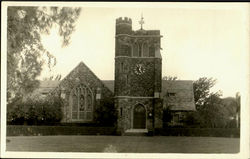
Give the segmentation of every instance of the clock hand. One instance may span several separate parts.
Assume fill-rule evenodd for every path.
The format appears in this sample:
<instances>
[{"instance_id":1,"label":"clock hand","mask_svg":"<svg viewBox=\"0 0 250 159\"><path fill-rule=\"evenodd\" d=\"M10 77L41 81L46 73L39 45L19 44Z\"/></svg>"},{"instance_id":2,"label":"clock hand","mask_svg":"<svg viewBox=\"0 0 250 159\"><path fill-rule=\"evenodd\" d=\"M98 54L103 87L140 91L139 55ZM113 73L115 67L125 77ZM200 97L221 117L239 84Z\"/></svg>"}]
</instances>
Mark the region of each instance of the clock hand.
<instances>
[{"instance_id":1,"label":"clock hand","mask_svg":"<svg viewBox=\"0 0 250 159\"><path fill-rule=\"evenodd\" d=\"M142 72L142 67L140 65L139 70L141 74Z\"/></svg>"}]
</instances>

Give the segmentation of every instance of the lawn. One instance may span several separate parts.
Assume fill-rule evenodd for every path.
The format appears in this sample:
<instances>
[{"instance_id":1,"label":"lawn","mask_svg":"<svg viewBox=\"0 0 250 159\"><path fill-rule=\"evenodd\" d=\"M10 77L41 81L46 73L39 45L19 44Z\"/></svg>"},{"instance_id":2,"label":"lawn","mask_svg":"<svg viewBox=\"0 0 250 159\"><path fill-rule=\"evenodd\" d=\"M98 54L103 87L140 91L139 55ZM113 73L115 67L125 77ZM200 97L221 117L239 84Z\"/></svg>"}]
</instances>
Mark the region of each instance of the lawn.
<instances>
[{"instance_id":1,"label":"lawn","mask_svg":"<svg viewBox=\"0 0 250 159\"><path fill-rule=\"evenodd\" d=\"M240 141L239 138L230 138L208 137L181 137L159 136L150 137L144 136L18 136L14 137L7 137L7 151L24 151L47 152L118 152L145 153L235 153L239 152L239 145Z\"/></svg>"}]
</instances>

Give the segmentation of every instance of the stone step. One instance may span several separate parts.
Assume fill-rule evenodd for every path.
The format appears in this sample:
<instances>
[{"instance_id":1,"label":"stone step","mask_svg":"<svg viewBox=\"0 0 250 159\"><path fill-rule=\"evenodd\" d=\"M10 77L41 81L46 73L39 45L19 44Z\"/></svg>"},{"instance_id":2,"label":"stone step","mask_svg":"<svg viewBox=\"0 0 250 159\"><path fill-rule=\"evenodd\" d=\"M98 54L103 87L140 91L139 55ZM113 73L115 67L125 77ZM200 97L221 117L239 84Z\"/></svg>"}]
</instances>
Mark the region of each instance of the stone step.
<instances>
[{"instance_id":1,"label":"stone step","mask_svg":"<svg viewBox=\"0 0 250 159\"><path fill-rule=\"evenodd\" d=\"M128 129L130 130L126 130L124 134L124 136L147 136L148 132L148 130L146 129Z\"/></svg>"},{"instance_id":2,"label":"stone step","mask_svg":"<svg viewBox=\"0 0 250 159\"><path fill-rule=\"evenodd\" d=\"M122 135L127 136L147 136L147 133L134 133L130 132L126 132Z\"/></svg>"}]
</instances>

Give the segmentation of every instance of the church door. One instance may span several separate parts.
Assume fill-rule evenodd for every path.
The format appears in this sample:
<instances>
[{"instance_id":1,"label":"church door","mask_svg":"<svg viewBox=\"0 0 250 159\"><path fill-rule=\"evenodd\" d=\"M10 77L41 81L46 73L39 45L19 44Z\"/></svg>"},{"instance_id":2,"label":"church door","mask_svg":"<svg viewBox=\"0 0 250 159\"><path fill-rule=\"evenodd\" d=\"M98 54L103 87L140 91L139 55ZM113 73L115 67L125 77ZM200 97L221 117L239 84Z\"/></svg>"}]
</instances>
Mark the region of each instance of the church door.
<instances>
[{"instance_id":1,"label":"church door","mask_svg":"<svg viewBox=\"0 0 250 159\"><path fill-rule=\"evenodd\" d=\"M136 129L145 129L146 127L146 111L143 105L139 104L135 106L134 109L133 116L134 114L133 124L133 128Z\"/></svg>"}]
</instances>

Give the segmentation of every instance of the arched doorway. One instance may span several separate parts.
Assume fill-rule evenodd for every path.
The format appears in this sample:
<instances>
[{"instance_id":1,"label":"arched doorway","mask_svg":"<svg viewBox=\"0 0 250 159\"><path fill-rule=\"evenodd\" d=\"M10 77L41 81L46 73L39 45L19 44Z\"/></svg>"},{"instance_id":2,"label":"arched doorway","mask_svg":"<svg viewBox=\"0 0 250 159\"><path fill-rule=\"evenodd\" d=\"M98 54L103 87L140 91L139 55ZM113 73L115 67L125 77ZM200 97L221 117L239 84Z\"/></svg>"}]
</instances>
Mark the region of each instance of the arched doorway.
<instances>
[{"instance_id":1,"label":"arched doorway","mask_svg":"<svg viewBox=\"0 0 250 159\"><path fill-rule=\"evenodd\" d=\"M142 104L138 104L134 107L133 114L133 128L136 129L145 129L146 127L146 111L143 105Z\"/></svg>"}]
</instances>

